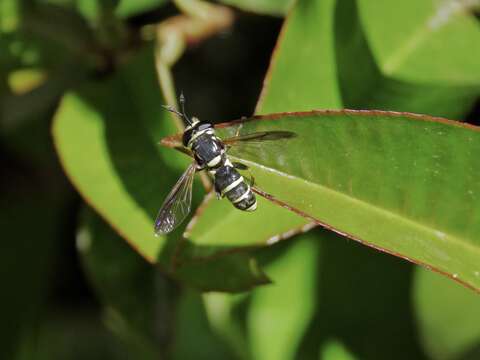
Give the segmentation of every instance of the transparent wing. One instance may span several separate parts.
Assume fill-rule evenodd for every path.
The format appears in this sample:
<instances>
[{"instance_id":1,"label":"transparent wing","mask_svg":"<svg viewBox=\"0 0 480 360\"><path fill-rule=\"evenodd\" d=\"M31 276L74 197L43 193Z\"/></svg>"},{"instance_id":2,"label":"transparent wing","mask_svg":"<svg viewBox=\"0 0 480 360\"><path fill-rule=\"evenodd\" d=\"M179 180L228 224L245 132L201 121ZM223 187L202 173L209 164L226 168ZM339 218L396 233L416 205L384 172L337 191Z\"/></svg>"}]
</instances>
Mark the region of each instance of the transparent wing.
<instances>
[{"instance_id":1,"label":"transparent wing","mask_svg":"<svg viewBox=\"0 0 480 360\"><path fill-rule=\"evenodd\" d=\"M255 143L259 144L268 141L274 141L293 138L297 136L294 132L286 131L265 131L263 132L257 132L248 134L240 135L225 139L222 140L225 144L231 146L243 144L247 142L249 143Z\"/></svg>"},{"instance_id":2,"label":"transparent wing","mask_svg":"<svg viewBox=\"0 0 480 360\"><path fill-rule=\"evenodd\" d=\"M158 213L155 223L155 235L161 235L169 233L175 229L185 218L189 213L191 209L192 192L192 188L196 167L196 162L193 162L186 170L179 179L163 203Z\"/></svg>"},{"instance_id":3,"label":"transparent wing","mask_svg":"<svg viewBox=\"0 0 480 360\"><path fill-rule=\"evenodd\" d=\"M266 131L262 132L257 132L236 136L222 140L228 148L229 155L238 156L246 155L257 156L271 154L278 154L285 150L285 147L291 139L295 138L298 134L288 131Z\"/></svg>"}]
</instances>

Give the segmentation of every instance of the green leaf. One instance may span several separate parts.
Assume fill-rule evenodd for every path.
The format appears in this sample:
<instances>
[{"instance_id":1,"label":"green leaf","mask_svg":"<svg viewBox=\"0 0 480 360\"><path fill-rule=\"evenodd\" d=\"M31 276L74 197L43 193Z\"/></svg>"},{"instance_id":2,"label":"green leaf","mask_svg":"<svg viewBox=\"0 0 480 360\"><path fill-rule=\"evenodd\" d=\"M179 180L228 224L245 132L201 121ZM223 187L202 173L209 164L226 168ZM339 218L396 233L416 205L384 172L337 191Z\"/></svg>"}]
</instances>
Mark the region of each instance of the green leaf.
<instances>
[{"instance_id":1,"label":"green leaf","mask_svg":"<svg viewBox=\"0 0 480 360\"><path fill-rule=\"evenodd\" d=\"M1 358L14 358L22 334L28 331L33 331L39 320L43 315L43 306L48 296L49 284L52 274L58 231L64 209L64 203L40 185L39 179L33 174L16 173L7 168L3 168L4 174L12 183L2 183L0 207L1 215L0 224L2 231L2 250L0 256L0 280L3 288L2 305L0 309L0 315L3 324L0 331L2 342L0 353ZM38 193L31 193L33 186L37 186ZM29 265L18 266L20 259ZM37 181L29 183L26 176Z\"/></svg>"},{"instance_id":2,"label":"green leaf","mask_svg":"<svg viewBox=\"0 0 480 360\"><path fill-rule=\"evenodd\" d=\"M238 359L270 359L293 358L311 321L317 301L317 261L320 254L319 250L318 231L299 237L298 241L285 241L267 249L260 250L256 254L260 264L273 278L272 283L266 286L258 287L247 293L238 295L215 293L203 294L209 319L216 333L224 339L235 351Z\"/></svg>"},{"instance_id":3,"label":"green leaf","mask_svg":"<svg viewBox=\"0 0 480 360\"><path fill-rule=\"evenodd\" d=\"M18 27L20 20L20 11L19 6L16 0L3 0L0 4L0 34L3 33L11 32L15 31Z\"/></svg>"},{"instance_id":4,"label":"green leaf","mask_svg":"<svg viewBox=\"0 0 480 360\"><path fill-rule=\"evenodd\" d=\"M317 292L316 288L317 260L319 254L318 249L318 239L314 236L315 232L299 237L292 243L287 252L265 266L265 270L273 280L273 284L255 289L251 294L246 323L248 334L248 339L254 359L291 359L295 357L295 353L308 326L315 310Z\"/></svg>"},{"instance_id":5,"label":"green leaf","mask_svg":"<svg viewBox=\"0 0 480 360\"><path fill-rule=\"evenodd\" d=\"M366 0L358 0L358 6L362 24L373 54L383 73L399 80L427 84L431 83L448 84L476 85L478 90L480 83L480 65L477 60L480 56L480 26L471 11L475 1L444 1L440 2L433 0L422 1L408 0L400 2L392 0L376 3Z\"/></svg>"},{"instance_id":6,"label":"green leaf","mask_svg":"<svg viewBox=\"0 0 480 360\"><path fill-rule=\"evenodd\" d=\"M478 233L480 229L480 184L475 176L480 170L476 155L480 150L480 128L459 124L443 119L411 114L374 111L351 111L344 110L278 114L255 117L251 120L221 124L216 132L222 137L272 130L289 130L297 134L296 138L285 141L279 149L231 147L230 154L233 160L242 162L249 166L260 192L270 200L338 232L371 246L418 263L430 266L475 289L480 289ZM251 238L253 244L257 239Z\"/></svg>"},{"instance_id":7,"label":"green leaf","mask_svg":"<svg viewBox=\"0 0 480 360\"><path fill-rule=\"evenodd\" d=\"M181 288L176 284L169 280L155 267L148 263L136 253L96 215L89 210L83 217L84 221L77 237L77 247L82 257L84 267L90 280L104 307L104 317L107 325L127 346L131 355L147 359L157 359L171 353L173 358L191 358L202 353L205 358L226 358L229 349L211 330L200 295L190 289ZM174 333L174 341L170 336Z\"/></svg>"},{"instance_id":8,"label":"green leaf","mask_svg":"<svg viewBox=\"0 0 480 360\"><path fill-rule=\"evenodd\" d=\"M221 340L212 330L205 310L205 306L201 295L192 291L185 290L182 295L177 304L177 310L175 316L175 322L176 326L175 333L175 337L173 341L173 349L171 358L180 360L187 359L234 359L226 343Z\"/></svg>"},{"instance_id":9,"label":"green leaf","mask_svg":"<svg viewBox=\"0 0 480 360\"><path fill-rule=\"evenodd\" d=\"M28 335L37 336L40 323L48 316L46 304L51 295L52 285L52 278L56 273L59 246L65 235L63 231L73 197L69 187L58 167L48 131L52 112L45 114L37 114L32 122L7 136L0 132L1 139L0 214L1 242L0 261L0 281L2 285L2 305L0 309L0 316L2 323L0 330L0 358L16 359L23 346L24 338Z\"/></svg>"},{"instance_id":10,"label":"green leaf","mask_svg":"<svg viewBox=\"0 0 480 360\"><path fill-rule=\"evenodd\" d=\"M317 109L321 108L334 109L342 109L342 99L337 81L337 69L335 53L335 36L334 32L336 0L324 0L322 1L298 1L293 10L287 18L278 42L265 80L264 89L257 105L256 114L263 114L288 111L297 111Z\"/></svg>"},{"instance_id":11,"label":"green leaf","mask_svg":"<svg viewBox=\"0 0 480 360\"><path fill-rule=\"evenodd\" d=\"M318 301L315 308L316 313L304 338L297 359L308 358L327 347L332 338L341 341L358 359L389 359L393 360L416 359L426 359L417 342L415 323L411 311L411 282L413 266L397 257L390 256L328 231L318 229L321 245L321 256L317 273Z\"/></svg>"},{"instance_id":12,"label":"green leaf","mask_svg":"<svg viewBox=\"0 0 480 360\"><path fill-rule=\"evenodd\" d=\"M91 284L102 303L106 305L105 315L109 328L127 343L133 353L142 354L142 358L149 359L158 358L159 354L155 344L163 341L155 334L156 318L165 317L166 305L169 301L167 295L168 291L160 291L168 289L168 281L158 273L157 269L143 259L135 252L96 215L91 211L84 211L82 223L77 235L77 247L82 257L82 263ZM158 309L158 315L154 316Z\"/></svg>"},{"instance_id":13,"label":"green leaf","mask_svg":"<svg viewBox=\"0 0 480 360\"><path fill-rule=\"evenodd\" d=\"M314 107L341 108L340 97L337 89L335 73L335 58L333 52L333 15L335 8L335 0L317 2L300 2L289 16L270 67L265 87L257 108L260 113L290 109L310 109ZM313 226L311 222L258 197L258 210L253 214L242 212L234 208L226 201L206 199L205 203L198 211L186 236L195 244L202 245L192 257L205 257L223 250L228 250L233 246L270 244L275 242L309 230ZM244 229L255 229L246 236ZM298 49L299 38L305 46ZM319 23L321 27L320 32L315 31ZM323 47L318 47L316 43L321 43Z\"/></svg>"},{"instance_id":14,"label":"green leaf","mask_svg":"<svg viewBox=\"0 0 480 360\"><path fill-rule=\"evenodd\" d=\"M437 2L433 0L421 1L409 0L404 2L384 1L379 4L368 1L345 0L338 3L335 26L336 38L336 53L340 83L345 107L360 109L379 109L415 112L461 119L468 112L480 91L479 64L475 59L480 55L480 27L475 19L464 9L462 4L452 1Z\"/></svg>"},{"instance_id":15,"label":"green leaf","mask_svg":"<svg viewBox=\"0 0 480 360\"><path fill-rule=\"evenodd\" d=\"M199 247L186 241L181 246L178 257L173 257L174 267L172 271L174 277L202 291L214 291L237 292L245 291L259 285L268 284L270 281L259 266L256 259L248 253L242 252L232 252L223 256L212 259L198 259L198 253L204 253Z\"/></svg>"},{"instance_id":16,"label":"green leaf","mask_svg":"<svg viewBox=\"0 0 480 360\"><path fill-rule=\"evenodd\" d=\"M77 360L84 359L99 360L108 359L127 360L132 358L132 354L128 352L124 345L109 333L103 324L99 321L98 314L91 308L86 309L78 306L73 309L66 309L57 305L37 328L35 334L27 334L23 337L20 350L16 357L6 357L11 359L22 360L34 359L38 360L61 359Z\"/></svg>"},{"instance_id":17,"label":"green leaf","mask_svg":"<svg viewBox=\"0 0 480 360\"><path fill-rule=\"evenodd\" d=\"M115 12L118 16L122 18L136 15L152 10L161 6L165 4L168 0L120 0L115 10Z\"/></svg>"},{"instance_id":18,"label":"green leaf","mask_svg":"<svg viewBox=\"0 0 480 360\"><path fill-rule=\"evenodd\" d=\"M309 221L269 202L262 198L258 198L258 209L255 213L243 212L236 209L226 200L218 201L212 193L198 209L192 221L193 227L184 234L196 246L189 255L193 258L205 258L225 251L230 252L233 247L272 244L280 240L309 230L312 226ZM254 233L247 234L241 229L255 229ZM268 221L274 217L275 221Z\"/></svg>"},{"instance_id":19,"label":"green leaf","mask_svg":"<svg viewBox=\"0 0 480 360\"><path fill-rule=\"evenodd\" d=\"M238 8L246 11L250 11L261 14L277 16L281 16L285 15L292 6L294 4L294 0L220 0L225 4L234 6Z\"/></svg>"},{"instance_id":20,"label":"green leaf","mask_svg":"<svg viewBox=\"0 0 480 360\"><path fill-rule=\"evenodd\" d=\"M345 346L345 345L340 342L336 340L331 340L322 346L320 360L354 360L357 358L351 354Z\"/></svg>"},{"instance_id":21,"label":"green leaf","mask_svg":"<svg viewBox=\"0 0 480 360\"><path fill-rule=\"evenodd\" d=\"M57 152L68 177L85 199L125 238L146 258L153 263L158 259L166 244L166 237L155 237L153 231L153 220L160 205L179 175L167 168L170 163L178 168L187 163L185 156L159 150L154 139L174 130L166 112L159 105L163 102L156 84L152 53L148 51L139 56L107 82L87 84L77 91L65 95L56 114L53 127L53 134Z\"/></svg>"},{"instance_id":22,"label":"green leaf","mask_svg":"<svg viewBox=\"0 0 480 360\"><path fill-rule=\"evenodd\" d=\"M106 83L94 83L86 85L76 92L71 92L64 97L56 114L53 131L57 151L67 175L83 197L135 249L150 262L159 262L166 272L178 272L174 276L200 289L215 290L241 291L269 281L256 266L255 261L245 254L236 254L207 264L203 262L188 263L187 254L191 251L187 244L185 252L179 257L174 247L179 240L178 232L168 236L154 237L153 221L161 204L184 169L191 160L169 149L161 148L157 143L161 136L173 131L173 125L166 112L159 106L162 102L155 79L152 53L147 50ZM228 270L228 276L222 273Z\"/></svg>"},{"instance_id":23,"label":"green leaf","mask_svg":"<svg viewBox=\"0 0 480 360\"><path fill-rule=\"evenodd\" d=\"M437 274L418 268L415 273L414 290L414 302L417 321L422 342L427 353L434 359L476 359L480 354L480 299L478 295L452 282Z\"/></svg>"}]
</instances>

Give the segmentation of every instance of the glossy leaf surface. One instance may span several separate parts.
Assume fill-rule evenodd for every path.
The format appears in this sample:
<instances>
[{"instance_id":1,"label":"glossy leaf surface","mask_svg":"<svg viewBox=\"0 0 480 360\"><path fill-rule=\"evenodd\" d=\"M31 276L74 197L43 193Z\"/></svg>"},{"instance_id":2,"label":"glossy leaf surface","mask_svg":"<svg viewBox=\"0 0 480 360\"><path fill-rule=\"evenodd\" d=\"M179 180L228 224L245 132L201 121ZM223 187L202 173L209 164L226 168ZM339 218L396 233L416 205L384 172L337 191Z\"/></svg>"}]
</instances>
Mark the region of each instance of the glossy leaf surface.
<instances>
[{"instance_id":1,"label":"glossy leaf surface","mask_svg":"<svg viewBox=\"0 0 480 360\"><path fill-rule=\"evenodd\" d=\"M478 289L480 285L478 271L480 216L480 185L476 175L480 170L476 155L480 150L480 134L478 128L444 120L408 114L360 111L321 111L315 112L280 114L254 118L250 121L227 123L219 126L218 133L223 137L260 131L287 130L294 132L299 136L288 141L281 152L273 152L232 148L229 155L249 166L256 180L257 187L276 203L281 204L340 233L391 253L434 268Z\"/></svg>"}]
</instances>

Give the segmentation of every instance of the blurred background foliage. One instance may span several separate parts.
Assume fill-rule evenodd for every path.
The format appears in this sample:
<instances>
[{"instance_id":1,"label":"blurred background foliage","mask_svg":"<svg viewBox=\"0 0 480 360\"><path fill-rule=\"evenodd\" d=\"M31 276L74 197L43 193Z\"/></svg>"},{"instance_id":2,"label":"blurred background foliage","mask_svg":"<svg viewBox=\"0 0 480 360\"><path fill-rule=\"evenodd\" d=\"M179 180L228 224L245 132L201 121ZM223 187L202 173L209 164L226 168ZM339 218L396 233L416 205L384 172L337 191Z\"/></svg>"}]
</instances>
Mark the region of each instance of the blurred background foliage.
<instances>
[{"instance_id":1,"label":"blurred background foliage","mask_svg":"<svg viewBox=\"0 0 480 360\"><path fill-rule=\"evenodd\" d=\"M156 100L169 96L157 86L154 59L155 27L179 13L174 3L162 0L0 0L0 218L1 230L0 275L3 286L0 308L0 358L5 359L191 359L313 359L480 359L480 301L478 295L441 276L318 228L249 255L240 254L222 262L188 264L174 280L134 251L102 218L87 205L67 179L54 148L50 129L59 105L71 104L64 126L70 135L62 141L78 141L86 149L97 146L80 125L95 123L96 114L76 105L73 89L84 95L100 114L117 115L116 122L110 124L109 141L126 162L114 164L120 169L143 160L130 155L132 147L147 155L159 137L176 131ZM342 0L224 0L236 16L232 25L197 41L186 41L186 49L172 70L176 88L185 91L189 110L202 118L218 122L261 113L318 108L348 108L411 111L449 117L479 125L480 113L480 29L477 0L410 0L406 1ZM172 150L160 150L157 169L145 160L145 178L132 178L127 186L140 187L153 215L184 165ZM268 282L264 272L274 283L236 294L224 292L201 293L198 289L209 289L212 272L222 275L214 286L230 290ZM98 195L111 208L116 204L99 172ZM256 106L275 46L275 57L260 104ZM87 169L102 159L83 157ZM183 0L175 4L186 12L192 2ZM229 271L237 275L236 284L228 283ZM195 202L199 203L203 193L198 189ZM256 271L242 272L247 263ZM152 249L139 249L143 255Z\"/></svg>"}]
</instances>

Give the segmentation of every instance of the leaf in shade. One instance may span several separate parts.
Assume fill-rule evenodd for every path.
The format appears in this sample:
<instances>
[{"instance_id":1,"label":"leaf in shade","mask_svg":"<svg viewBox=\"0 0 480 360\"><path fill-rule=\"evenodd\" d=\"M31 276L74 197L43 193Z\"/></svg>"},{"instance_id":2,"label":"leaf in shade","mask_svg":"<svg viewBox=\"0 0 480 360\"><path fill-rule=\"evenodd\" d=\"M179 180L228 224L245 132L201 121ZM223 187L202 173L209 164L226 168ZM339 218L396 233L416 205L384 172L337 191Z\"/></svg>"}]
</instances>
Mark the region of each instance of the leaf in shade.
<instances>
[{"instance_id":1,"label":"leaf in shade","mask_svg":"<svg viewBox=\"0 0 480 360\"><path fill-rule=\"evenodd\" d=\"M126 344L130 354L146 359L157 359L171 353L174 358L192 358L200 355L204 358L230 358L228 347L211 331L200 294L189 288L182 287L168 279L155 267L148 263L130 248L107 224L90 210L83 213L83 222L77 237L77 245L89 280L99 297L104 307L105 320L108 327ZM206 272L208 264L201 269ZM230 273L219 273L225 277ZM205 282L212 286L212 280Z\"/></svg>"},{"instance_id":2,"label":"leaf in shade","mask_svg":"<svg viewBox=\"0 0 480 360\"><path fill-rule=\"evenodd\" d=\"M314 231L299 237L291 244L286 252L266 265L265 270L272 278L272 284L255 289L251 294L246 322L249 342L251 346L251 350L255 359L292 359L310 322L315 310L317 290L317 259L319 255L319 244ZM293 304L302 304L297 307Z\"/></svg>"},{"instance_id":3,"label":"leaf in shade","mask_svg":"<svg viewBox=\"0 0 480 360\"><path fill-rule=\"evenodd\" d=\"M425 351L434 359L474 359L480 357L480 299L478 295L434 273L418 268L415 273L413 299L420 336ZM480 271L476 274L480 279Z\"/></svg>"}]
</instances>

